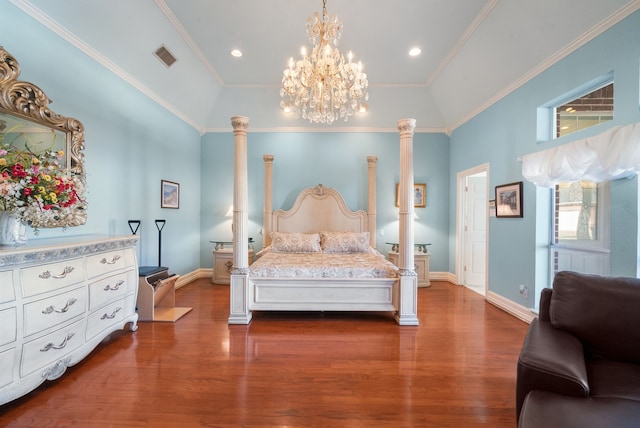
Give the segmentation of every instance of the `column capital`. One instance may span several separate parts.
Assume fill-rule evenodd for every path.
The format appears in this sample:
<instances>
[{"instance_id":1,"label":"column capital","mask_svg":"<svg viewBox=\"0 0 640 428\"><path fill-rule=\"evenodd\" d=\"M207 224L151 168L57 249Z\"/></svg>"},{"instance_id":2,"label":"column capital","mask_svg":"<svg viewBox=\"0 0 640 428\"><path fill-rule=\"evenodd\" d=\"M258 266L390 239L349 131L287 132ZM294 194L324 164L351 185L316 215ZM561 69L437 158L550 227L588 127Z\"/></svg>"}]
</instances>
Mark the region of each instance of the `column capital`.
<instances>
[{"instance_id":1,"label":"column capital","mask_svg":"<svg viewBox=\"0 0 640 428\"><path fill-rule=\"evenodd\" d=\"M263 155L263 161L266 163L273 163L274 159L274 155L270 154L267 154Z\"/></svg>"},{"instance_id":2,"label":"column capital","mask_svg":"<svg viewBox=\"0 0 640 428\"><path fill-rule=\"evenodd\" d=\"M416 125L416 120L412 118L407 118L409 119L401 119L397 121L397 127L399 131L401 134L406 133L414 134L412 133L414 132Z\"/></svg>"},{"instance_id":3,"label":"column capital","mask_svg":"<svg viewBox=\"0 0 640 428\"><path fill-rule=\"evenodd\" d=\"M248 129L249 125L249 119L248 117L240 116L235 116L231 117L231 123L235 133L235 131L245 131Z\"/></svg>"},{"instance_id":4,"label":"column capital","mask_svg":"<svg viewBox=\"0 0 640 428\"><path fill-rule=\"evenodd\" d=\"M367 161L369 165L377 163L378 157L374 155L369 155L371 156L367 156Z\"/></svg>"}]
</instances>

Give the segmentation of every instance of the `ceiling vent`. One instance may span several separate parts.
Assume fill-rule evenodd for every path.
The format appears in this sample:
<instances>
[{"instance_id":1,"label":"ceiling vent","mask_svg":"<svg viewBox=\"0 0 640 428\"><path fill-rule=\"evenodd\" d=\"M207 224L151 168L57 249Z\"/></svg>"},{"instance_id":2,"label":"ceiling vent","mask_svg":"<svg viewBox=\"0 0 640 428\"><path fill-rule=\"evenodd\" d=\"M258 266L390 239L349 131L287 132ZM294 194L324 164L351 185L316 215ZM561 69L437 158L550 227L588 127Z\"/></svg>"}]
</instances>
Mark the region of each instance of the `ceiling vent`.
<instances>
[{"instance_id":1,"label":"ceiling vent","mask_svg":"<svg viewBox=\"0 0 640 428\"><path fill-rule=\"evenodd\" d=\"M169 67L177 61L177 60L169 50L163 45L162 45L154 52L155 56L159 58L162 63Z\"/></svg>"}]
</instances>

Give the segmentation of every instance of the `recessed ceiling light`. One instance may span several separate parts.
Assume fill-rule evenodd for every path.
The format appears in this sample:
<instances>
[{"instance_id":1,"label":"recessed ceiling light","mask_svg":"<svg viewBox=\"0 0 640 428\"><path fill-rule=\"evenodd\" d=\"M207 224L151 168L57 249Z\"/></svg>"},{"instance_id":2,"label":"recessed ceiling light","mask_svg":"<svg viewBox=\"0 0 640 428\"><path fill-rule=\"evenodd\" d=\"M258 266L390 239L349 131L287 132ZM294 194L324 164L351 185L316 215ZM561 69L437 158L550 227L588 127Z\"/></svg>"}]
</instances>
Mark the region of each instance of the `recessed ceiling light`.
<instances>
[{"instance_id":1,"label":"recessed ceiling light","mask_svg":"<svg viewBox=\"0 0 640 428\"><path fill-rule=\"evenodd\" d=\"M242 57L243 53L238 49L234 49L230 51L230 54L234 57Z\"/></svg>"},{"instance_id":2,"label":"recessed ceiling light","mask_svg":"<svg viewBox=\"0 0 640 428\"><path fill-rule=\"evenodd\" d=\"M421 54L421 49L418 47L414 47L410 49L409 54L410 56L415 57Z\"/></svg>"}]
</instances>

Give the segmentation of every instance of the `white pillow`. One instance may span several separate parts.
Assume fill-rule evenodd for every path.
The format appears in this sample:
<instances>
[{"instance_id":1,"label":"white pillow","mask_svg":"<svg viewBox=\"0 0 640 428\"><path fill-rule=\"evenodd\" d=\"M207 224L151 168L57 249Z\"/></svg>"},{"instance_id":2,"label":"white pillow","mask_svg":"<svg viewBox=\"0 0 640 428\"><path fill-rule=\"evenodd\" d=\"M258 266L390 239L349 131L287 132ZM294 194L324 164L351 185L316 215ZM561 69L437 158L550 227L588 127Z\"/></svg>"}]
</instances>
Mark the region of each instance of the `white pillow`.
<instances>
[{"instance_id":1,"label":"white pillow","mask_svg":"<svg viewBox=\"0 0 640 428\"><path fill-rule=\"evenodd\" d=\"M320 239L322 251L326 253L361 253L370 251L369 237L369 232L363 232L359 233L353 232L332 232L320 231Z\"/></svg>"},{"instance_id":2,"label":"white pillow","mask_svg":"<svg viewBox=\"0 0 640 428\"><path fill-rule=\"evenodd\" d=\"M272 241L271 246L273 252L290 253L306 253L321 252L320 241L320 237L318 233L311 234L292 232L293 233L273 232L271 234Z\"/></svg>"}]
</instances>

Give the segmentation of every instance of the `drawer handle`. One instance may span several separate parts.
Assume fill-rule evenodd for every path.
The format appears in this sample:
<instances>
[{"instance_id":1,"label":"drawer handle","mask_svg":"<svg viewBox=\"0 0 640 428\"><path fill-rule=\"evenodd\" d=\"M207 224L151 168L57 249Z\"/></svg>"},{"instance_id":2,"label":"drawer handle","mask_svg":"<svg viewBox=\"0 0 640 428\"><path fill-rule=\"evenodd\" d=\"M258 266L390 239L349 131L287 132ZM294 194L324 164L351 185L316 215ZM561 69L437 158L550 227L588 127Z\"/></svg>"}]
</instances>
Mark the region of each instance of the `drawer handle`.
<instances>
[{"instance_id":1,"label":"drawer handle","mask_svg":"<svg viewBox=\"0 0 640 428\"><path fill-rule=\"evenodd\" d=\"M109 315L106 313L102 315L101 320L110 319L111 319L115 318L116 314L123 308L118 307L111 313L113 314Z\"/></svg>"},{"instance_id":2,"label":"drawer handle","mask_svg":"<svg viewBox=\"0 0 640 428\"><path fill-rule=\"evenodd\" d=\"M123 280L120 280L112 287L108 284L105 286L104 291L114 291L119 289L122 284L123 286L124 282Z\"/></svg>"},{"instance_id":3,"label":"drawer handle","mask_svg":"<svg viewBox=\"0 0 640 428\"><path fill-rule=\"evenodd\" d=\"M107 264L111 265L116 263L121 257L122 256L115 254L110 261L105 258L102 258L100 261L101 264Z\"/></svg>"},{"instance_id":4,"label":"drawer handle","mask_svg":"<svg viewBox=\"0 0 640 428\"><path fill-rule=\"evenodd\" d=\"M52 305L48 307L43 310L42 311L43 314L49 314L54 312L59 313L64 313L68 311L72 305L76 303L78 299L72 298L67 301L67 302L65 306L59 309L56 308Z\"/></svg>"},{"instance_id":5,"label":"drawer handle","mask_svg":"<svg viewBox=\"0 0 640 428\"><path fill-rule=\"evenodd\" d=\"M71 266L66 266L61 274L57 275L53 274L48 270L40 274L39 277L42 279L54 278L55 279L62 279L64 278L75 269Z\"/></svg>"},{"instance_id":6,"label":"drawer handle","mask_svg":"<svg viewBox=\"0 0 640 428\"><path fill-rule=\"evenodd\" d=\"M42 348L39 350L42 352L46 352L52 349L57 350L62 349L67 346L68 341L76 334L72 332L69 332L64 339L59 345L55 345L51 342L47 344Z\"/></svg>"}]
</instances>

